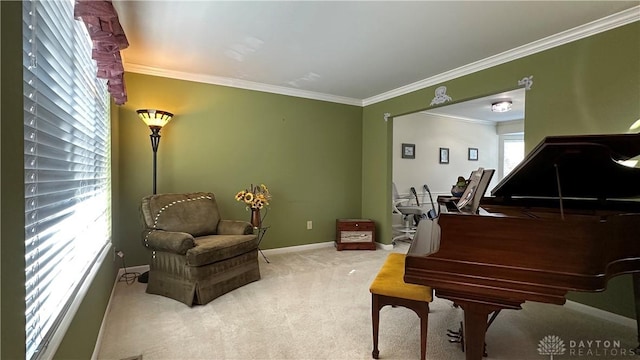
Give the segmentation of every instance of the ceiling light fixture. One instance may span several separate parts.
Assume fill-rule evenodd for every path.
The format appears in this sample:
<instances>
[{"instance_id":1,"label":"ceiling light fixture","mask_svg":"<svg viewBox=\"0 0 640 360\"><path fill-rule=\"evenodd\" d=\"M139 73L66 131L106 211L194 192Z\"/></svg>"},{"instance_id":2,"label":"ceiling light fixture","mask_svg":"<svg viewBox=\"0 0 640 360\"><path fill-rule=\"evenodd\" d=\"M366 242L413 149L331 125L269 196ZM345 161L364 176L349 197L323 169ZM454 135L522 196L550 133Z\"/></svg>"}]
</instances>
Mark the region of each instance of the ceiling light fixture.
<instances>
[{"instance_id":1,"label":"ceiling light fixture","mask_svg":"<svg viewBox=\"0 0 640 360\"><path fill-rule=\"evenodd\" d=\"M510 101L502 101L498 102L492 103L491 107L491 111L496 112L506 112L511 110L512 108L512 102Z\"/></svg>"}]
</instances>

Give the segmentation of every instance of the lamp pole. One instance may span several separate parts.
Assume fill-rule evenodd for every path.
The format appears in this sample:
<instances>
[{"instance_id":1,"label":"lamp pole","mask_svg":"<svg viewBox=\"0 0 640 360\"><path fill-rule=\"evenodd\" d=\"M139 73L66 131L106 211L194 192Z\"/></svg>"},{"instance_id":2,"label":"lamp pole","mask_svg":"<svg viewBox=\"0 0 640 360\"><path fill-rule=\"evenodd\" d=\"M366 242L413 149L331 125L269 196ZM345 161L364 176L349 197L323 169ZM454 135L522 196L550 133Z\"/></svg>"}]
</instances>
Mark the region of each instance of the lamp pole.
<instances>
[{"instance_id":1,"label":"lamp pole","mask_svg":"<svg viewBox=\"0 0 640 360\"><path fill-rule=\"evenodd\" d=\"M149 126L152 132L150 135L151 144L153 152L153 195L157 194L157 152L159 145L161 136L160 134L161 126Z\"/></svg>"}]
</instances>

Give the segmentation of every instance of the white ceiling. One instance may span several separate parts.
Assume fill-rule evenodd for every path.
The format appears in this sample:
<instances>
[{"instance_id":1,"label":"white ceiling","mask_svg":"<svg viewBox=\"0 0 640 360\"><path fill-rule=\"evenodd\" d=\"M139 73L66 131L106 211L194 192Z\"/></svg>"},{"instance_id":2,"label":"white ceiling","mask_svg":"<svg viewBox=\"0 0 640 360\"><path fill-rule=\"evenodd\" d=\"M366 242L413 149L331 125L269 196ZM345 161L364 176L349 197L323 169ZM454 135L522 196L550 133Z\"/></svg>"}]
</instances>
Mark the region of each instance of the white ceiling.
<instances>
[{"instance_id":1,"label":"white ceiling","mask_svg":"<svg viewBox=\"0 0 640 360\"><path fill-rule=\"evenodd\" d=\"M523 120L525 117L525 101L526 91L523 87L514 90L502 92L450 104L446 104L442 107L434 108L424 112L430 114L439 116L465 120L478 121L501 122L517 120ZM511 110L506 112L494 112L490 109L492 104L501 101L509 101L513 104Z\"/></svg>"},{"instance_id":2,"label":"white ceiling","mask_svg":"<svg viewBox=\"0 0 640 360\"><path fill-rule=\"evenodd\" d=\"M566 43L580 25L581 34L590 32L588 23L610 16L626 23L640 19L639 1L300 1L139 1L113 0L131 47L122 52L126 70L136 72L260 90L344 103L364 105L419 84L423 87L443 81L442 75L508 53L518 55L512 49L529 47L562 33Z\"/></svg>"}]
</instances>

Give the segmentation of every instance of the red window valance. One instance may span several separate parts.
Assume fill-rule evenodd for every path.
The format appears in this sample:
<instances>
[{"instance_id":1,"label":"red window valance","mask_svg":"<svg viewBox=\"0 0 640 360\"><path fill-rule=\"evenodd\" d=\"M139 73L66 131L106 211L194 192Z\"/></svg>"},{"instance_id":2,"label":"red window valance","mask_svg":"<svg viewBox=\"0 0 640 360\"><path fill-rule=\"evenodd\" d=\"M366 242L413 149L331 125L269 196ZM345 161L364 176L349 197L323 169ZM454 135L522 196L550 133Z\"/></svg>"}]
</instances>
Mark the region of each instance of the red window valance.
<instances>
[{"instance_id":1,"label":"red window valance","mask_svg":"<svg viewBox=\"0 0 640 360\"><path fill-rule=\"evenodd\" d=\"M111 1L105 0L101 1L89 0L76 0L74 10L74 17L83 21L93 42L92 58L96 61L98 68L97 73L97 77L107 79L108 90L113 97L116 104L121 105L127 101L127 96L123 76L124 70L120 53L120 50L127 48L129 44L120 23L115 9Z\"/></svg>"}]
</instances>

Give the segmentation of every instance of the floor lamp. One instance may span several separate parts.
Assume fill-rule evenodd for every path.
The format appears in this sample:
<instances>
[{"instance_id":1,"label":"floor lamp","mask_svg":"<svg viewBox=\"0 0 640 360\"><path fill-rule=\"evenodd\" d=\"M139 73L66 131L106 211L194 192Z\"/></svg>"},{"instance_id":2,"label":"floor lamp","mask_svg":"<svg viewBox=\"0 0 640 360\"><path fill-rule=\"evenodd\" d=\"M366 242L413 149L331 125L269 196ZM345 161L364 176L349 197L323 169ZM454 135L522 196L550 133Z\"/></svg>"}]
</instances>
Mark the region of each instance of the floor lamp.
<instances>
[{"instance_id":1,"label":"floor lamp","mask_svg":"<svg viewBox=\"0 0 640 360\"><path fill-rule=\"evenodd\" d=\"M138 115L151 130L150 136L153 153L153 194L157 193L156 178L157 180L157 152L160 141L160 130L173 118L173 114L165 111L150 109L141 109L137 111Z\"/></svg>"},{"instance_id":2,"label":"floor lamp","mask_svg":"<svg viewBox=\"0 0 640 360\"><path fill-rule=\"evenodd\" d=\"M143 120L147 126L151 129L150 139L153 152L153 194L157 194L157 152L160 141L160 130L172 119L173 114L165 111L150 109L141 109L136 111L141 120ZM149 272L145 272L138 277L138 281L141 283L148 283Z\"/></svg>"}]
</instances>

